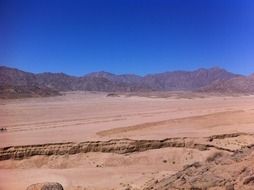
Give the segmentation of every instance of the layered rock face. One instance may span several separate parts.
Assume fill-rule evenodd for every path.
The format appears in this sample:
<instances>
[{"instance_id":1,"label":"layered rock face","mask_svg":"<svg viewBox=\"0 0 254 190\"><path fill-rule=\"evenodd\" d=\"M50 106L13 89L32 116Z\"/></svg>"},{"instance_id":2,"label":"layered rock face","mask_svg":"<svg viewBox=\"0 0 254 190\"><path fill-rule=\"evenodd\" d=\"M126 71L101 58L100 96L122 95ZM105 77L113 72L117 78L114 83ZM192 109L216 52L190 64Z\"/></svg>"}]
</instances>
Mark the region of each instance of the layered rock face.
<instances>
[{"instance_id":1,"label":"layered rock face","mask_svg":"<svg viewBox=\"0 0 254 190\"><path fill-rule=\"evenodd\" d=\"M68 143L57 143L47 144L33 145L21 146L5 147L0 149L0 160L17 159L22 159L37 155L57 155L74 154L92 152L102 152L122 154L144 151L154 149L164 148L169 147L176 147L196 149L203 151L211 149L215 149L229 152L233 152L232 150L214 145L211 143L211 139L216 137L207 137L209 138L204 138L205 142L203 143L198 142L196 138L170 138L162 140L140 140L122 139L118 139L106 141L90 141L78 143L74 143L70 142ZM220 138L219 136L215 138Z\"/></svg>"},{"instance_id":2,"label":"layered rock face","mask_svg":"<svg viewBox=\"0 0 254 190\"><path fill-rule=\"evenodd\" d=\"M134 190L177 190L181 189L190 190L252 190L254 183L254 135L246 133L234 133L232 134L227 134L215 135L207 137L187 137L171 138L160 140L143 140L117 139L106 141L90 141L78 143L61 143L34 145L6 147L0 150L0 160L16 159L21 161L14 162L23 162L23 159L29 158L36 155L42 155L46 156L55 155L67 155L92 152L104 153L103 152L119 154L124 154L129 157L130 154L155 149L168 148L191 149L195 149L206 153L211 152L201 161L186 165L181 166L173 176L171 172L155 176L138 188L128 188ZM58 190L62 188L58 183L41 183L29 186L27 190Z\"/></svg>"}]
</instances>

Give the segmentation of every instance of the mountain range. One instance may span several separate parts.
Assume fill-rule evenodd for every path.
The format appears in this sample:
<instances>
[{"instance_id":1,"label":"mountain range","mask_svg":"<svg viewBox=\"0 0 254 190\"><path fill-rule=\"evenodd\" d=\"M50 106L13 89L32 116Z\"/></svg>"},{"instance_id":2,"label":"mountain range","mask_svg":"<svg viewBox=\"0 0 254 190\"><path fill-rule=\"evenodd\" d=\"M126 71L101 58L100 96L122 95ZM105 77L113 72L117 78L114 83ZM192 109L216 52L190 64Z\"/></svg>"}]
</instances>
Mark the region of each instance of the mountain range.
<instances>
[{"instance_id":1,"label":"mountain range","mask_svg":"<svg viewBox=\"0 0 254 190\"><path fill-rule=\"evenodd\" d=\"M194 91L205 92L234 93L254 93L254 75L249 76L245 76L229 72L224 69L216 67L208 69L200 69L193 71L177 71L152 74L141 76L130 74L116 75L105 71L91 73L80 77L72 76L62 73L50 73L48 72L37 74L22 71L17 69L4 66L0 66L0 94L6 94L7 92L10 94L25 94L24 96L31 94L31 96L46 96L57 95L59 91L77 91L75 90L92 91L119 92L155 91Z\"/></svg>"}]
</instances>

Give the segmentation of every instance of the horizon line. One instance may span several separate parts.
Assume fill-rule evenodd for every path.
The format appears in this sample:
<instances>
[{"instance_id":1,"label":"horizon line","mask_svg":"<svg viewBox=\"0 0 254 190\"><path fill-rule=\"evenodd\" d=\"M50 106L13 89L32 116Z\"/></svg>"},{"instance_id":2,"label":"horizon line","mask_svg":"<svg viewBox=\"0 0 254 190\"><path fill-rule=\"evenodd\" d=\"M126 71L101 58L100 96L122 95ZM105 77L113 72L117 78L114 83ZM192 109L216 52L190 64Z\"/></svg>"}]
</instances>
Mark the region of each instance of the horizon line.
<instances>
[{"instance_id":1,"label":"horizon line","mask_svg":"<svg viewBox=\"0 0 254 190\"><path fill-rule=\"evenodd\" d=\"M4 68L14 69L28 73L37 74L42 74L46 73L55 74L63 74L74 77L83 77L91 74L102 73L106 73L118 76L125 75L134 75L136 76L143 77L151 75L161 74L165 73L182 72L194 72L200 70L211 70L213 69L224 70L224 71L239 75L244 76L249 76L253 74L254 73L248 74L242 74L233 72L228 70L224 68L219 66L207 67L201 67L194 69L187 70L182 69L172 70L166 70L161 72L149 73L143 75L134 73L128 73L116 74L116 73L104 70L99 70L85 73L82 75L75 75L64 72L58 71L60 72L44 71L40 72L36 72L25 70L21 69L23 68L14 67L6 65L0 64L0 67L6 67Z\"/></svg>"}]
</instances>

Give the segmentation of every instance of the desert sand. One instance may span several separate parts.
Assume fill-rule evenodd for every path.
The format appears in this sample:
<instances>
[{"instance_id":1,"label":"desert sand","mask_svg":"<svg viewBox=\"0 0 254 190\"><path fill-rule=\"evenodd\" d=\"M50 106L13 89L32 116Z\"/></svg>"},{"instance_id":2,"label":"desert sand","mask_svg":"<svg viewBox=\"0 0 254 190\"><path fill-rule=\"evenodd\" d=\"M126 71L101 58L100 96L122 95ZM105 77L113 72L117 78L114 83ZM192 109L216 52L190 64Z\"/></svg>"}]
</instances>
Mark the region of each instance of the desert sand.
<instances>
[{"instance_id":1,"label":"desert sand","mask_svg":"<svg viewBox=\"0 0 254 190\"><path fill-rule=\"evenodd\" d=\"M12 100L0 100L0 127L8 130L0 133L0 147L3 155L9 146L11 150L18 146L33 145L55 143L105 142L114 139L155 140L170 139L170 141L180 141L184 143L173 143L165 147L158 148L158 146L145 147L141 150L136 149L131 152L123 153L110 149L103 151L92 148L87 151L60 155L56 151L50 155L38 155L30 156L20 159L13 158L0 160L0 190L4 189L13 190L24 189L31 184L49 181L55 181L61 183L66 190L85 189L91 190L114 189L141 189L150 188L151 185L184 169L188 165L198 162L205 162L212 156L219 152L230 155L240 148L252 145L254 140L254 96L223 96L219 95L193 96L175 96L163 97L127 96L123 94L119 96L108 97L106 93L80 92L71 92L62 96L42 98L32 98Z\"/></svg>"}]
</instances>

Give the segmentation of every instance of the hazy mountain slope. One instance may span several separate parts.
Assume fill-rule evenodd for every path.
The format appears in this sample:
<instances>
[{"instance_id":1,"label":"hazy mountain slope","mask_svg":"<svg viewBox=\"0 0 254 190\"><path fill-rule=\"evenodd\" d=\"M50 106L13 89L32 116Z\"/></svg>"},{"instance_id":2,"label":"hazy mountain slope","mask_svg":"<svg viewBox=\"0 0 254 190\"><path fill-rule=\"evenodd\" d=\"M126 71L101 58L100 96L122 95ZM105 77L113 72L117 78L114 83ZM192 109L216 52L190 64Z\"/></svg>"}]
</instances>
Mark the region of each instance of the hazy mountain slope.
<instances>
[{"instance_id":1,"label":"hazy mountain slope","mask_svg":"<svg viewBox=\"0 0 254 190\"><path fill-rule=\"evenodd\" d=\"M141 76L128 74L118 75L106 72L96 72L85 75L81 77L70 76L63 73L45 73L35 74L3 66L0 66L0 85L4 87L5 86L17 87L21 88L21 86L32 91L32 87L36 87L42 89L52 89L55 91L72 91L76 90L99 91L106 91L110 92L117 91L127 92L140 91L178 91L182 90L187 91L195 91L212 92L216 91L221 92L230 92L234 91L239 92L254 92L253 81L254 76L246 77L231 73L221 68L201 69L193 71L178 71L147 75L143 77Z\"/></svg>"},{"instance_id":2,"label":"hazy mountain slope","mask_svg":"<svg viewBox=\"0 0 254 190\"><path fill-rule=\"evenodd\" d=\"M63 73L45 73L35 74L21 71L21 70L10 68L1 65L0 70L0 85L21 86L25 87L35 86L42 88L49 88L60 91L86 90L91 91L132 91L151 90L148 88L141 84L141 77L134 75L116 75L104 72L93 73L80 77L70 76Z\"/></svg>"},{"instance_id":3,"label":"hazy mountain slope","mask_svg":"<svg viewBox=\"0 0 254 190\"><path fill-rule=\"evenodd\" d=\"M17 69L5 67L6 66L0 66L0 85L4 85L21 86L29 86L36 85L36 75L35 75L31 73L22 71Z\"/></svg>"},{"instance_id":4,"label":"hazy mountain slope","mask_svg":"<svg viewBox=\"0 0 254 190\"><path fill-rule=\"evenodd\" d=\"M210 69L199 69L195 71L185 72L187 71L179 71L162 73L153 75L149 75L144 78L145 84L147 84L154 89L159 90L194 90L205 86L212 83L212 82L220 80L227 80L236 77L240 76L235 74L226 71L226 70L218 68L212 68Z\"/></svg>"},{"instance_id":5,"label":"hazy mountain slope","mask_svg":"<svg viewBox=\"0 0 254 190\"><path fill-rule=\"evenodd\" d=\"M4 85L0 85L0 98L7 99L14 98L18 98L37 97L41 97L56 96L61 94L57 91L49 88L45 88L36 86L16 86Z\"/></svg>"},{"instance_id":6,"label":"hazy mountain slope","mask_svg":"<svg viewBox=\"0 0 254 190\"><path fill-rule=\"evenodd\" d=\"M233 78L229 80L217 81L207 86L200 89L200 91L205 92L211 92L230 93L253 93L254 91L254 75L250 75L252 76L244 77L239 77Z\"/></svg>"},{"instance_id":7,"label":"hazy mountain slope","mask_svg":"<svg viewBox=\"0 0 254 190\"><path fill-rule=\"evenodd\" d=\"M140 83L142 82L142 77L137 75L131 74L116 75L108 72L100 71L102 72L95 72L85 75L87 77L92 77L105 78L111 81L125 83L129 84Z\"/></svg>"},{"instance_id":8,"label":"hazy mountain slope","mask_svg":"<svg viewBox=\"0 0 254 190\"><path fill-rule=\"evenodd\" d=\"M77 87L78 78L76 77L70 76L63 73L42 73L36 75L36 82L39 86L43 86L57 90L62 91L67 91L78 90Z\"/></svg>"},{"instance_id":9,"label":"hazy mountain slope","mask_svg":"<svg viewBox=\"0 0 254 190\"><path fill-rule=\"evenodd\" d=\"M176 90L195 90L205 86L214 82L215 81L226 80L241 76L240 75L234 74L220 68L212 68L210 69L199 69L195 71L182 71L168 72L156 74L147 75L142 77L135 75L115 75L110 73L104 72L98 72L85 75L89 77L93 76L94 77L105 78L111 81L116 82L127 84L131 86L142 87L147 90L161 91Z\"/></svg>"}]
</instances>

